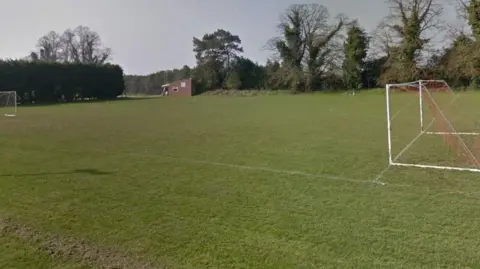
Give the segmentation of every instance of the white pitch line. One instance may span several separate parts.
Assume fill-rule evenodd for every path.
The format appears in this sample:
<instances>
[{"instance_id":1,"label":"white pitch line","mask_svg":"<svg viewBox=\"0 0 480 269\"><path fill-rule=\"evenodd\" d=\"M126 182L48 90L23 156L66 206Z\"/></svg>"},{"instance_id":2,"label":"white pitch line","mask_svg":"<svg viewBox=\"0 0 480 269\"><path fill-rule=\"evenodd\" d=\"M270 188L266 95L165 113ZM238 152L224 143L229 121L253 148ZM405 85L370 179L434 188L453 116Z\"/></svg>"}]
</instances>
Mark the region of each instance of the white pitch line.
<instances>
[{"instance_id":1,"label":"white pitch line","mask_svg":"<svg viewBox=\"0 0 480 269\"><path fill-rule=\"evenodd\" d=\"M359 183L365 183L382 185L386 185L386 183L380 181L364 180L350 178L331 175L316 173L310 173L302 171L292 170L288 170L274 169L265 167L255 166L240 165L220 162L206 161L199 160L193 159L164 156L152 154L132 153L127 153L125 154L136 156L153 157L160 158L177 161L184 162L217 166L234 168L246 170L261 171L280 174L297 175L308 177L318 178L322 178L332 180L352 182ZM392 184L394 185L403 187L408 185Z\"/></svg>"},{"instance_id":2,"label":"white pitch line","mask_svg":"<svg viewBox=\"0 0 480 269\"><path fill-rule=\"evenodd\" d=\"M280 170L263 167L239 165L219 162L204 161L200 160L159 155L155 154L141 153L118 152L115 154L120 154L134 156L157 158L185 162L226 167L248 170L269 172L273 173L295 175L317 178L322 178L326 179L358 183L378 184L378 185L394 187L409 188L417 187L416 185L408 184L402 184L382 182L377 179L373 180L363 180L343 177L331 175L310 173L306 172L291 170ZM449 189L439 189L433 194L440 195L448 194L480 199L480 192L468 192L458 191L454 192ZM93 152L97 153L110 154L110 151L93 150ZM56 150L57 152L72 153L69 151ZM379 175L385 173L383 170ZM387 170L390 166L384 169Z\"/></svg>"},{"instance_id":3,"label":"white pitch line","mask_svg":"<svg viewBox=\"0 0 480 269\"><path fill-rule=\"evenodd\" d=\"M380 179L388 170L391 166L390 164L382 170L374 179L373 182L376 182L380 184L384 185L387 183L380 181ZM390 120L392 120L396 118L404 109L411 106L411 103L408 103L402 107L392 116ZM417 137L410 143L413 144L417 138ZM399 155L404 153L402 152L394 159L398 159ZM433 123L433 119L432 122L427 128L424 129L428 129L428 127ZM403 150L406 151L404 150L409 149L407 148ZM420 135L422 134L421 132ZM408 145L407 146L408 148Z\"/></svg>"},{"instance_id":4,"label":"white pitch line","mask_svg":"<svg viewBox=\"0 0 480 269\"><path fill-rule=\"evenodd\" d=\"M396 162L401 156L402 155L424 134L424 131L422 131L408 144L407 145L393 160L393 162ZM424 128L427 129L434 123L434 119Z\"/></svg>"},{"instance_id":5,"label":"white pitch line","mask_svg":"<svg viewBox=\"0 0 480 269\"><path fill-rule=\"evenodd\" d=\"M409 188L415 187L415 185L390 183L379 181L378 175L375 180L363 180L330 175L292 170L285 170L273 169L264 167L240 165L225 163L221 162L205 161L193 159L158 155L154 154L140 153L122 153L127 155L160 158L175 161L209 165L239 169L257 171L261 171L280 174L296 175L315 178L322 178L332 180L342 181L365 184L365 183L386 186ZM437 195L447 194L454 195L464 196L472 198L480 198L475 195L480 195L480 192L453 192L448 189L438 189ZM390 165L381 172L382 176L390 167Z\"/></svg>"},{"instance_id":6,"label":"white pitch line","mask_svg":"<svg viewBox=\"0 0 480 269\"><path fill-rule=\"evenodd\" d=\"M395 119L396 116L400 114L401 110L398 110L391 118L391 120Z\"/></svg>"},{"instance_id":7,"label":"white pitch line","mask_svg":"<svg viewBox=\"0 0 480 269\"><path fill-rule=\"evenodd\" d=\"M424 132L420 132L401 152L391 161L395 162L419 139ZM390 164L385 168L375 177L373 181L378 182L389 169L391 166L391 164ZM428 129L434 122L434 118L427 126L425 129Z\"/></svg>"},{"instance_id":8,"label":"white pitch line","mask_svg":"<svg viewBox=\"0 0 480 269\"><path fill-rule=\"evenodd\" d=\"M380 180L383 176L388 170L391 166L392 165L389 165L383 169L374 179L373 182L381 182Z\"/></svg>"},{"instance_id":9,"label":"white pitch line","mask_svg":"<svg viewBox=\"0 0 480 269\"><path fill-rule=\"evenodd\" d=\"M393 120L406 108L411 106L411 104L409 103L406 105L405 105L401 108L394 114L393 115L391 118L391 120Z\"/></svg>"}]
</instances>

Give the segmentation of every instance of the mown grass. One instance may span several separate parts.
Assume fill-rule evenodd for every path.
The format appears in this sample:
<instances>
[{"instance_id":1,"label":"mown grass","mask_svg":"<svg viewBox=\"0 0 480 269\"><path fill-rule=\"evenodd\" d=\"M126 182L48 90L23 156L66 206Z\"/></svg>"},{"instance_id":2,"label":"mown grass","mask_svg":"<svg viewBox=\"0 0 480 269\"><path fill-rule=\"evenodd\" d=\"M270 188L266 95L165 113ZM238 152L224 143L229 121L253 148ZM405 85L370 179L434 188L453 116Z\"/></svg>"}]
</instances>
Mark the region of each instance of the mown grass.
<instances>
[{"instance_id":1,"label":"mown grass","mask_svg":"<svg viewBox=\"0 0 480 269\"><path fill-rule=\"evenodd\" d=\"M114 249L120 254L133 256L142 261L170 268L475 268L480 266L478 240L480 175L471 173L426 170L413 168L389 168L379 180L388 183L384 186L371 183L387 166L385 107L384 94L366 93L353 96L332 94L321 95L236 97L204 96L185 99L166 98L143 100L21 108L17 118L1 118L0 216L37 231L88 242L97 248ZM433 162L438 157L430 142L413 145L411 153ZM397 146L406 145L417 133L409 128L399 128ZM480 100L480 94L468 93L469 102ZM12 236L2 238L4 244L15 241ZM39 247L40 242L30 242L31 247ZM413 109L405 111L418 118ZM0 263L9 261L0 254ZM34 252L38 260L45 254Z\"/></svg>"}]
</instances>

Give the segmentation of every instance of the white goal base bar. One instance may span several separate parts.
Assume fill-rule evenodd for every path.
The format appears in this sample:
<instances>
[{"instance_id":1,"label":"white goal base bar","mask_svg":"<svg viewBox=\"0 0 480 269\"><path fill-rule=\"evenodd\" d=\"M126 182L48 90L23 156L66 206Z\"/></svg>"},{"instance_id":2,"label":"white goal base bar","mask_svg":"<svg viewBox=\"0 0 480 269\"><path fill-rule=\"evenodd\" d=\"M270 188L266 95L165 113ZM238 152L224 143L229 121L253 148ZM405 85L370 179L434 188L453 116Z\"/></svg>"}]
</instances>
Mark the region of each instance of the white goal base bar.
<instances>
[{"instance_id":1,"label":"white goal base bar","mask_svg":"<svg viewBox=\"0 0 480 269\"><path fill-rule=\"evenodd\" d=\"M451 134L466 135L480 135L480 133L470 132L457 133L449 132L430 132L422 131L401 151L393 158L389 161L389 165L392 166L413 167L420 168L426 168L442 170L459 171L480 172L480 169L476 168L457 167L451 166L432 165L422 164L405 163L397 162L398 159L424 134L437 135L447 135ZM434 120L432 120L427 126L427 128L433 124Z\"/></svg>"},{"instance_id":2,"label":"white goal base bar","mask_svg":"<svg viewBox=\"0 0 480 269\"><path fill-rule=\"evenodd\" d=\"M401 163L395 162L390 163L391 166L399 166L408 167L427 168L445 170L461 171L476 172L480 172L480 169L471 168L457 167L443 166L429 165L415 164Z\"/></svg>"},{"instance_id":3,"label":"white goal base bar","mask_svg":"<svg viewBox=\"0 0 480 269\"><path fill-rule=\"evenodd\" d=\"M16 115L14 114L6 114L3 116L10 117L16 117Z\"/></svg>"},{"instance_id":4,"label":"white goal base bar","mask_svg":"<svg viewBox=\"0 0 480 269\"><path fill-rule=\"evenodd\" d=\"M458 133L450 132L425 132L425 134L442 135L468 135L479 136L480 134L480 133L472 132L456 132Z\"/></svg>"}]
</instances>

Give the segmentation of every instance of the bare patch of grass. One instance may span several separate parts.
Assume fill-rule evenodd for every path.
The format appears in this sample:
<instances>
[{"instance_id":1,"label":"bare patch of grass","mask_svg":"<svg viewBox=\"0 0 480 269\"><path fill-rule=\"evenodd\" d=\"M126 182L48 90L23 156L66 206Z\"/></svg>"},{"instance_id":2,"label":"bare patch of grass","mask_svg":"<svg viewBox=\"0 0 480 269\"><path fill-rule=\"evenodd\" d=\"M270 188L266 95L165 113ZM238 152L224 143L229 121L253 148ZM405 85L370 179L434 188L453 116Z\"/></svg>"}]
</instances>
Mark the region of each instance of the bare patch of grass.
<instances>
[{"instance_id":1,"label":"bare patch of grass","mask_svg":"<svg viewBox=\"0 0 480 269\"><path fill-rule=\"evenodd\" d=\"M72 261L79 264L91 266L95 268L116 269L132 268L133 269L148 269L159 268L148 264L139 262L110 249L105 249L99 248L82 240L76 240L69 238L65 238L59 235L47 234L37 231L31 228L17 223L10 218L0 218L0 234L3 236L13 236L26 243L33 246L46 253L53 259L66 260Z\"/></svg>"}]
</instances>

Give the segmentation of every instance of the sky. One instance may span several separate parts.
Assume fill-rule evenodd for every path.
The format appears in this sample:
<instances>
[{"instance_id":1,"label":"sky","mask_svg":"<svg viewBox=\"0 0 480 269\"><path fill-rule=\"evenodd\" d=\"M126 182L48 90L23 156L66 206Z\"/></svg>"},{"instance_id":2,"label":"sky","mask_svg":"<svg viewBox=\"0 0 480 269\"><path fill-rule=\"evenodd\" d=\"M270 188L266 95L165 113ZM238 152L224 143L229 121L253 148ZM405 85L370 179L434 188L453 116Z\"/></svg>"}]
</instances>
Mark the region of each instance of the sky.
<instances>
[{"instance_id":1,"label":"sky","mask_svg":"<svg viewBox=\"0 0 480 269\"><path fill-rule=\"evenodd\" d=\"M227 30L241 38L245 56L261 63L265 62L270 53L263 47L269 39L277 34L276 26L280 15L291 3L318 3L327 7L333 17L342 12L352 19L357 18L360 25L368 31L373 30L379 22L389 12L384 0L319 0L315 1L275 0L100 0L0 0L0 58L18 58L27 56L34 49L39 38L50 31L62 32L68 28L74 28L79 25L87 26L99 33L105 46L110 47L113 51L112 62L121 65L125 73L144 75L166 69L180 68L186 64L194 67L195 61L192 44L193 36L201 38L206 32L210 33L220 28ZM450 21L455 19L455 13L449 10L444 16Z\"/></svg>"}]
</instances>

